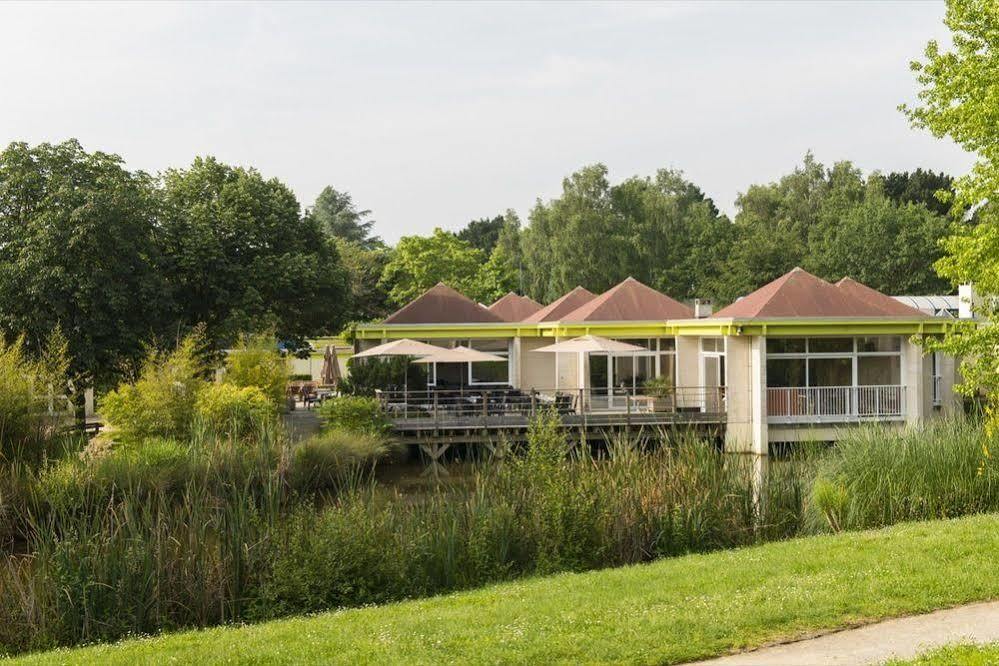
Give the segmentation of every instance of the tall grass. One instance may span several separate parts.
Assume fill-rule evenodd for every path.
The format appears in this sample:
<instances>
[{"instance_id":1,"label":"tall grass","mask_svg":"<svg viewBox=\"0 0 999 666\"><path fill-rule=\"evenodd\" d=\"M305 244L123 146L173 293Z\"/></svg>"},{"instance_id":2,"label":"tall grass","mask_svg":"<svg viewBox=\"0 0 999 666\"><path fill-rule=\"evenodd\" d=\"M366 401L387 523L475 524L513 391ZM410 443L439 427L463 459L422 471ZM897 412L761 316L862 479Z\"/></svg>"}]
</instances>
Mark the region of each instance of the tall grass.
<instances>
[{"instance_id":1,"label":"tall grass","mask_svg":"<svg viewBox=\"0 0 999 666\"><path fill-rule=\"evenodd\" d=\"M5 508L11 545L0 563L0 652L115 639L124 635L263 618L437 594L521 576L613 566L791 537L813 529L868 527L899 521L999 509L996 467L975 424L949 421L920 430L858 429L820 461L808 453L778 461L722 454L711 444L692 438L610 436L598 455L569 438L554 416L548 414L531 424L526 447L474 468L472 481L437 486L418 498L395 494L374 482L370 464L384 451L384 439L353 440L336 431L293 446L277 427L266 426L248 439L196 427L191 440L147 439L82 459L75 451L35 468L24 466L0 475L0 492L14 499Z\"/></svg>"},{"instance_id":2,"label":"tall grass","mask_svg":"<svg viewBox=\"0 0 999 666\"><path fill-rule=\"evenodd\" d=\"M903 521L953 517L973 513L999 510L999 461L995 457L996 449L979 424L971 420L955 419L930 422L917 429L902 429L883 426L869 426L853 431L836 445L823 460L814 486L808 519L812 526L827 526L834 530L880 527Z\"/></svg>"}]
</instances>

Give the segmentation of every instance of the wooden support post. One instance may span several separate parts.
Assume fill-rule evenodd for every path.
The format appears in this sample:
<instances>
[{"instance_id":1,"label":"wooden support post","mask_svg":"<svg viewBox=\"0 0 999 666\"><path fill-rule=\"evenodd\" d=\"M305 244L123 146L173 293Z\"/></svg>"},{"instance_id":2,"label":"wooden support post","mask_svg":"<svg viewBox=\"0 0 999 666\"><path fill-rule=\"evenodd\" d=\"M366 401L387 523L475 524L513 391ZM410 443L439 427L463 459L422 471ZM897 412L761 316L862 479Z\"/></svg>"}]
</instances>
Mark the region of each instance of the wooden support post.
<instances>
[{"instance_id":1,"label":"wooden support post","mask_svg":"<svg viewBox=\"0 0 999 666\"><path fill-rule=\"evenodd\" d=\"M428 457L430 461L427 467L422 474L424 476L432 474L436 480L443 476L448 476L449 473L440 461L440 459L451 444L435 441L427 444L420 444L420 448Z\"/></svg>"}]
</instances>

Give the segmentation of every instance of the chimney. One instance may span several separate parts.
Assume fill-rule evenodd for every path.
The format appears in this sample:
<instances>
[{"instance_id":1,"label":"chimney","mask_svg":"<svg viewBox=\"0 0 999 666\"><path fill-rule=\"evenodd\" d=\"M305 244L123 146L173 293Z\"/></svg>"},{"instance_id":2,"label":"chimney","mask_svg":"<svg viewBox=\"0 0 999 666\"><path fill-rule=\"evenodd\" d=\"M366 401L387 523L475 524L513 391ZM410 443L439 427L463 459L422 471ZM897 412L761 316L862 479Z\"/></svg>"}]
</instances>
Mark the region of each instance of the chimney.
<instances>
[{"instance_id":1,"label":"chimney","mask_svg":"<svg viewBox=\"0 0 999 666\"><path fill-rule=\"evenodd\" d=\"M979 298L972 284L959 285L958 291L959 301L958 315L960 319L970 319L974 318L974 309L979 305Z\"/></svg>"},{"instance_id":2,"label":"chimney","mask_svg":"<svg viewBox=\"0 0 999 666\"><path fill-rule=\"evenodd\" d=\"M713 302L709 299L694 299L694 305L693 307L695 318L707 318L713 313Z\"/></svg>"}]
</instances>

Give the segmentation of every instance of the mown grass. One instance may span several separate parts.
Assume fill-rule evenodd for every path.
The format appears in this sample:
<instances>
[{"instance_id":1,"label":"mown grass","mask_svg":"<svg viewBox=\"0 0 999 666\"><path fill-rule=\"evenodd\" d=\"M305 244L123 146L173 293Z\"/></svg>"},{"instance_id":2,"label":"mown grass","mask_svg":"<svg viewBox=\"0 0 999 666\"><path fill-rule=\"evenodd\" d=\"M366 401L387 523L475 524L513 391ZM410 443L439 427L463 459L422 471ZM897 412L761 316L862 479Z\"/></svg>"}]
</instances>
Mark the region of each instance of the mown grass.
<instances>
[{"instance_id":1,"label":"mown grass","mask_svg":"<svg viewBox=\"0 0 999 666\"><path fill-rule=\"evenodd\" d=\"M930 651L910 660L895 660L887 662L886 666L994 666L999 663L999 643L989 645L957 644Z\"/></svg>"},{"instance_id":2,"label":"mown grass","mask_svg":"<svg viewBox=\"0 0 999 666\"><path fill-rule=\"evenodd\" d=\"M982 515L954 520L904 524L882 530L811 537L588 573L529 579L436 598L329 613L238 628L220 628L26 656L13 663L34 664L74 663L113 664L159 663L167 659L182 663L517 663L588 662L674 663L745 649L811 632L999 597L999 577L994 576L994 554L999 546L999 515Z\"/></svg>"}]
</instances>

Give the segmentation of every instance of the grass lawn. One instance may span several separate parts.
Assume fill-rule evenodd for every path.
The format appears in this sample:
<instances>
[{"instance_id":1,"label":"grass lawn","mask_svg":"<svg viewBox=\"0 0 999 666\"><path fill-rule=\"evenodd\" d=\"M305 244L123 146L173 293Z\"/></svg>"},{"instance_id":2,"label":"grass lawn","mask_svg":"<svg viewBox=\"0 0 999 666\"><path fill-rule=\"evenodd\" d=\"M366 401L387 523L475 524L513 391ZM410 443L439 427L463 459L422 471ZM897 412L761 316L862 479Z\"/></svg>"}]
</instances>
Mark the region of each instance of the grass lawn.
<instances>
[{"instance_id":1,"label":"grass lawn","mask_svg":"<svg viewBox=\"0 0 999 666\"><path fill-rule=\"evenodd\" d=\"M23 663L159 664L168 657L181 662L338 663L488 663L587 662L674 663L747 648L815 631L999 597L999 576L995 575L995 554L999 548L999 515L907 524L884 530L808 538L743 549L664 560L652 564L526 580L436 598L278 621L253 626L186 632L101 646L31 655Z\"/></svg>"},{"instance_id":2,"label":"grass lawn","mask_svg":"<svg viewBox=\"0 0 999 666\"><path fill-rule=\"evenodd\" d=\"M993 666L999 663L999 644L985 645L981 646L964 644L959 644L931 651L912 660L904 661L890 661L887 666Z\"/></svg>"}]
</instances>

